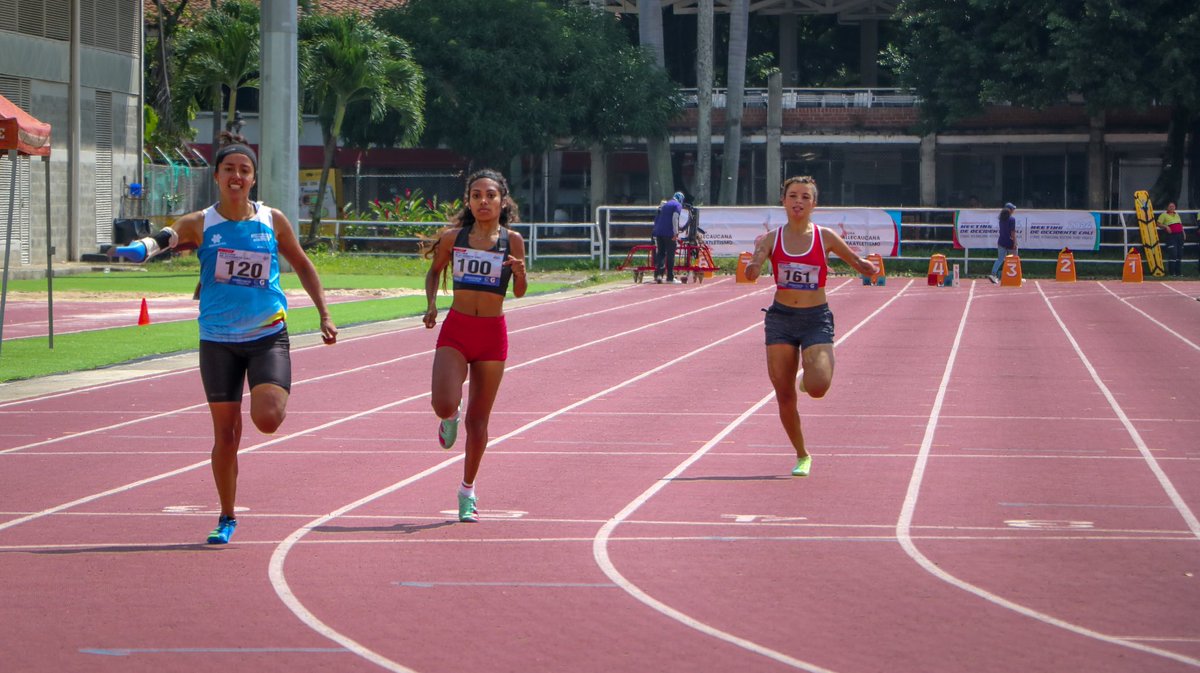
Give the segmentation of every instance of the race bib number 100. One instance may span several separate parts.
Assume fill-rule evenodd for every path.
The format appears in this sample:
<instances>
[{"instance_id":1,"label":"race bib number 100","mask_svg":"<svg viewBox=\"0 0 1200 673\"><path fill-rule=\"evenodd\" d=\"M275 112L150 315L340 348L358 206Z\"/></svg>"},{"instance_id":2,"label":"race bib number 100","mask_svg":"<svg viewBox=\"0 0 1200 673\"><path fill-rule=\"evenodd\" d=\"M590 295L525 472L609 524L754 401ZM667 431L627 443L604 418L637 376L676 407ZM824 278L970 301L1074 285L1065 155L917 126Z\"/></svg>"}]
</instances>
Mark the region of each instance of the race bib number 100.
<instances>
[{"instance_id":1,"label":"race bib number 100","mask_svg":"<svg viewBox=\"0 0 1200 673\"><path fill-rule=\"evenodd\" d=\"M214 272L216 282L241 286L266 288L270 266L270 253L220 248L217 252L217 262Z\"/></svg>"},{"instance_id":2,"label":"race bib number 100","mask_svg":"<svg viewBox=\"0 0 1200 673\"><path fill-rule=\"evenodd\" d=\"M469 248L455 247L453 254L453 264L452 271L454 281L461 284L495 288L500 286L504 257L502 253Z\"/></svg>"},{"instance_id":3,"label":"race bib number 100","mask_svg":"<svg viewBox=\"0 0 1200 673\"><path fill-rule=\"evenodd\" d=\"M808 264L790 262L780 264L778 275L778 287L787 289L800 290L816 290L819 286L819 275L820 267Z\"/></svg>"}]
</instances>

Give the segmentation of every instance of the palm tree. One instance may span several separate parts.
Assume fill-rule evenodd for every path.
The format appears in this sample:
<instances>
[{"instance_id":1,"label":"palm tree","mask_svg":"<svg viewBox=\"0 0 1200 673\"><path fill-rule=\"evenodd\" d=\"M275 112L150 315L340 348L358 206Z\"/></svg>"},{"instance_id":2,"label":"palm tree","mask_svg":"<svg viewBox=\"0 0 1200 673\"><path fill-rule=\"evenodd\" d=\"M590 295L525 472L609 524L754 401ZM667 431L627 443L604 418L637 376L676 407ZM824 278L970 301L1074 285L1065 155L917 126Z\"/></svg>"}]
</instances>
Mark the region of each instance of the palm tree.
<instances>
[{"instance_id":1,"label":"palm tree","mask_svg":"<svg viewBox=\"0 0 1200 673\"><path fill-rule=\"evenodd\" d=\"M711 194L710 186L711 176L711 125L713 72L714 68L713 47L714 0L700 0L698 7L697 99L698 109L697 149L694 195L693 199L698 204L708 204Z\"/></svg>"},{"instance_id":2,"label":"palm tree","mask_svg":"<svg viewBox=\"0 0 1200 673\"><path fill-rule=\"evenodd\" d=\"M238 90L242 88L258 88L260 29L259 6L247 0L227 0L205 15L182 39L177 54L184 89L195 99L202 100L207 94L213 113L213 137L214 151L221 128L221 113L223 90L229 90L226 119L235 118Z\"/></svg>"},{"instance_id":3,"label":"palm tree","mask_svg":"<svg viewBox=\"0 0 1200 673\"><path fill-rule=\"evenodd\" d=\"M667 198L674 190L669 138L664 133L646 138L650 178L650 198L651 202ZM642 47L648 50L660 68L665 69L665 63L661 0L638 0L639 30L639 41Z\"/></svg>"},{"instance_id":4,"label":"palm tree","mask_svg":"<svg viewBox=\"0 0 1200 673\"><path fill-rule=\"evenodd\" d=\"M741 124L743 108L748 32L748 0L733 0L731 7L728 60L726 104L726 125L723 149L722 171L718 202L723 205L736 205L738 196L738 173L740 169Z\"/></svg>"},{"instance_id":5,"label":"palm tree","mask_svg":"<svg viewBox=\"0 0 1200 673\"><path fill-rule=\"evenodd\" d=\"M356 11L338 14L306 15L300 22L300 73L306 108L316 111L321 124L324 149L324 161L312 217L306 239L309 244L316 240L328 178L348 108L353 105L367 106L371 122L378 122L392 112L404 129L398 136L400 145L410 145L418 140L424 129L424 79L421 69L412 58L411 50L407 42L380 30Z\"/></svg>"}]
</instances>

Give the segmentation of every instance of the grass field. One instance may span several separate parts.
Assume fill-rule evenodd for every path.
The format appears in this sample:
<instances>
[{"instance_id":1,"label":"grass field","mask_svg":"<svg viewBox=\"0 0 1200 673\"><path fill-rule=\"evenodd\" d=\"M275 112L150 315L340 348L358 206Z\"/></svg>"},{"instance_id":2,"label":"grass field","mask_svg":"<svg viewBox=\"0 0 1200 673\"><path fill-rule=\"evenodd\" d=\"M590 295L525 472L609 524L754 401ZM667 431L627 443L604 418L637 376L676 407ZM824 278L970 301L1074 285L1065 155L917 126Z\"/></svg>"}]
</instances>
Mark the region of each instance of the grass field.
<instances>
[{"instance_id":1,"label":"grass field","mask_svg":"<svg viewBox=\"0 0 1200 673\"><path fill-rule=\"evenodd\" d=\"M188 321L56 335L52 351L46 337L5 340L0 351L0 382L98 368L158 355L194 350L198 342L198 324ZM110 273L91 273L54 277L55 299L77 296L97 297L192 296L200 270L194 257L183 257L140 267L117 267ZM326 290L422 290L428 261L405 258L380 258L313 254L313 258ZM420 294L338 303L330 306L330 314L341 329L353 325L420 315L425 312L426 298ZM528 295L540 294L615 279L616 273L545 270L530 273ZM315 308L290 309L287 328L293 336L319 330L319 321ZM45 300L46 280L10 280L8 288L13 295ZM303 289L294 273L284 273L280 283L285 290ZM452 297L439 294L438 306L448 308Z\"/></svg>"}]
</instances>

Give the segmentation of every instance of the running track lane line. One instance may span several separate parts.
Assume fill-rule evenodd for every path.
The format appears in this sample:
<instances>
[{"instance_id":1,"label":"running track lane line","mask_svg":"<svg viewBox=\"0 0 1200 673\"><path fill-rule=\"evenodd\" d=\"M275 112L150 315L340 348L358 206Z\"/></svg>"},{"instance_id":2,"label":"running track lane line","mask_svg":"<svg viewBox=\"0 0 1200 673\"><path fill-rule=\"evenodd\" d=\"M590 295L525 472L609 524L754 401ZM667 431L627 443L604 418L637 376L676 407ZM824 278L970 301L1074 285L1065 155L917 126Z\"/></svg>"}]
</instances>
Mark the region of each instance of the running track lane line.
<instances>
[{"instance_id":1,"label":"running track lane line","mask_svg":"<svg viewBox=\"0 0 1200 673\"><path fill-rule=\"evenodd\" d=\"M1118 295L1101 283L1099 283L1101 288L1106 292L1166 331L1176 337L1195 350L1200 351L1200 345L1190 340L1171 328L1135 306L1125 298ZM1043 291L1039 283L1038 289L1049 306L1050 301ZM1059 323L1061 327L1063 324L1060 319ZM1071 342L1075 346L1073 338ZM1077 345L1075 350L1079 352ZM1066 330L1065 325L1062 329ZM1054 308L1051 308L1052 313ZM1089 372L1091 370L1089 365ZM1055 316L1057 320L1057 314Z\"/></svg>"},{"instance_id":2,"label":"running track lane line","mask_svg":"<svg viewBox=\"0 0 1200 673\"><path fill-rule=\"evenodd\" d=\"M11 406L44 401L77 394L91 392L108 388L178 375L196 370L197 366L188 366L170 371L92 385L86 385L64 391L0 402L0 409ZM421 324L374 333L346 338L338 342L343 344L383 336L388 336L402 332L424 329ZM510 313L582 298L588 294L564 297L513 307ZM665 298L672 295L663 295L623 305L620 307L632 306ZM319 343L308 346L293 348L291 352L296 353L326 346ZM409 316L382 322L394 322L402 320L413 320L417 316ZM624 292L626 288L603 289L603 292ZM179 356L180 353L162 355L161 359ZM194 407L189 407L176 411L185 411ZM5 383L0 383L0 388L4 387ZM715 282L726 282L723 279ZM354 329L354 325L346 329ZM297 382L303 383L311 380Z\"/></svg>"},{"instance_id":3,"label":"running track lane line","mask_svg":"<svg viewBox=\"0 0 1200 673\"><path fill-rule=\"evenodd\" d=\"M603 525L593 540L593 557L600 569L620 588L642 603L662 614L700 632L784 664L813 673L836 673L809 662L803 661L699 621L651 596L626 578L617 570L608 553L608 542L614 529L672 481L676 477L706 454L717 444L775 397L774 390L749 408L670 472L656 482ZM840 345L854 333L904 294L915 281L911 279L903 288L847 332L835 342L835 347Z\"/></svg>"},{"instance_id":4,"label":"running track lane line","mask_svg":"<svg viewBox=\"0 0 1200 673\"><path fill-rule=\"evenodd\" d=\"M0 523L0 531L109 496L125 492L137 487L179 475L211 464L209 459L84 497L5 522ZM595 340L508 367L507 372L586 347L631 334L707 310L713 306L718 306L747 298L765 291L760 290L726 300ZM238 451L238 456L294 438L303 436L382 411L428 396L431 392L424 392L297 432L283 435ZM397 361L431 352L426 351L375 364L324 375L306 381L310 382ZM175 412L169 412L72 435L80 436L124 426L152 418L161 417ZM55 442L57 438L0 452L2 454L20 449ZM570 318L525 328L533 329L564 321ZM440 470L452 463L452 459L436 467ZM178 411L196 408L204 405L194 405ZM594 312L601 313L612 309Z\"/></svg>"},{"instance_id":5,"label":"running track lane line","mask_svg":"<svg viewBox=\"0 0 1200 673\"><path fill-rule=\"evenodd\" d=\"M336 518L460 462L466 455L461 453L453 457L320 517L296 530L279 544L273 553L269 565L269 578L280 600L302 622L318 634L327 638L366 660L395 673L418 673L370 649L326 624L304 606L291 590L285 575L284 566L287 556L293 547L312 530ZM693 356L725 342L761 325L759 320L744 328L626 380L575 402L523 425L488 442L489 448L594 400L648 377ZM515 365L513 369L573 351L595 342L589 342ZM676 316L680 317L761 293L766 290L759 290ZM613 337L635 332L668 321L664 320L621 333ZM817 671L814 673L833 673L826 671Z\"/></svg>"},{"instance_id":6,"label":"running track lane line","mask_svg":"<svg viewBox=\"0 0 1200 673\"><path fill-rule=\"evenodd\" d=\"M979 597L993 604L1049 625L1058 627L1085 637L1178 661L1185 664L1200 667L1200 660L1126 639L1101 633L1066 621L1009 600L963 580L941 569L917 549L911 535L911 526L931 447L972 303L975 299L975 285L972 284L935 398L896 528L896 536L905 552L923 569L942 581ZM1183 503L1154 460L1109 391L1103 384L1045 294L1040 282L1035 282L1039 291L1055 319L1096 383L1133 438L1143 455L1178 507ZM1200 536L1195 517L1183 506L1181 512L1194 533Z\"/></svg>"},{"instance_id":7,"label":"running track lane line","mask_svg":"<svg viewBox=\"0 0 1200 673\"><path fill-rule=\"evenodd\" d=\"M51 438L7 449L0 450L0 455L25 450L124 427L206 407L206 402L176 409L119 423ZM435 348L386 360L293 382L293 387L396 363L406 359L432 354ZM112 386L164 377L196 370L198 367L189 367L181 370L123 381L58 393L40 398L32 398L0 404L0 408L13 405L39 401L81 392L88 392ZM658 300L672 295L661 295L653 298L627 304L623 304L574 316L514 330L509 334L516 334L535 329L540 329L583 317L589 317ZM414 326L362 337L360 339L370 338L423 328L423 326ZM299 350L305 350L326 347L317 343Z\"/></svg>"}]
</instances>

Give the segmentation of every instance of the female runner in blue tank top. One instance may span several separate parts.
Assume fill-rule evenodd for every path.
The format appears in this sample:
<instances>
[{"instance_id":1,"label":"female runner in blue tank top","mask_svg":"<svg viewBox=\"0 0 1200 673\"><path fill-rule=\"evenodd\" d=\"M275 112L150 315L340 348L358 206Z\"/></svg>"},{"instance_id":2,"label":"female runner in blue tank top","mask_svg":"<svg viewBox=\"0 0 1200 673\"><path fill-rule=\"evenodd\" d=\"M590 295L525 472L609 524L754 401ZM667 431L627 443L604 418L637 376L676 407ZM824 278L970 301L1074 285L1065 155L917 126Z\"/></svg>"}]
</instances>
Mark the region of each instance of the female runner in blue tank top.
<instances>
[{"instance_id":1,"label":"female runner in blue tank top","mask_svg":"<svg viewBox=\"0 0 1200 673\"><path fill-rule=\"evenodd\" d=\"M238 470L238 452L242 431L242 400L245 381L250 381L250 415L255 426L264 434L273 434L284 421L291 383L290 346L286 327L287 301L279 283L279 254L291 265L320 315L320 330L326 345L336 342L337 330L329 315L318 273L301 247L288 219L280 211L249 199L257 175L257 157L240 137L225 133L223 139L230 143L217 150L213 170L220 196L216 205L185 215L155 235L118 249L117 254L142 262L167 249L196 249L201 264L199 368L212 418L214 437L211 464L221 509L217 526L206 540L212 544L228 543L236 527L235 506Z\"/></svg>"},{"instance_id":2,"label":"female runner in blue tank top","mask_svg":"<svg viewBox=\"0 0 1200 673\"><path fill-rule=\"evenodd\" d=\"M425 254L433 258L426 279L427 310L423 323L431 330L437 323L436 291L447 270L453 275L453 302L440 331L433 363L431 405L440 419L438 441L447 450L456 442L462 396L462 387L469 374L470 381L465 419L466 432L463 480L458 489L458 515L461 522L478 522L475 482L487 444L489 418L505 368L508 341L503 302L511 280L514 297L524 297L527 286L523 238L505 225L519 221L517 204L511 198L505 178L496 171L485 169L468 176L463 208L451 221L451 226L442 230Z\"/></svg>"},{"instance_id":3,"label":"female runner in blue tank top","mask_svg":"<svg viewBox=\"0 0 1200 673\"><path fill-rule=\"evenodd\" d=\"M769 376L775 391L781 423L796 452L797 462L791 474L804 477L810 474L812 460L805 446L798 409L797 375L802 364L803 374L798 389L813 398L822 398L831 386L834 367L834 322L827 303L825 289L828 268L827 253L832 252L865 276L877 273L874 263L859 256L832 230L814 225L810 219L817 202L818 190L814 180L806 175L787 179L782 186L782 201L788 220L787 224L759 238L746 271L747 278L753 281L759 277L764 262L770 258L776 287L774 301L765 318L766 356Z\"/></svg>"}]
</instances>

